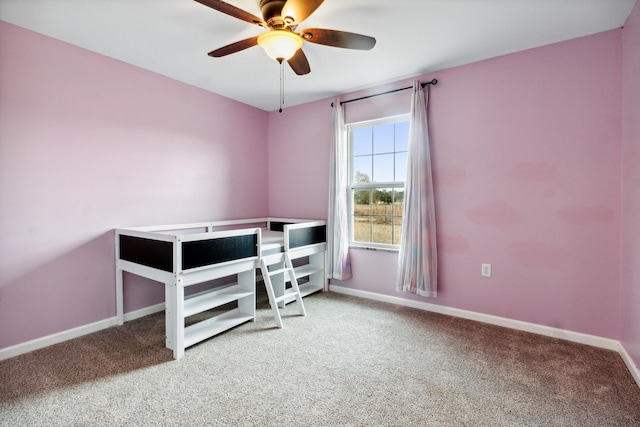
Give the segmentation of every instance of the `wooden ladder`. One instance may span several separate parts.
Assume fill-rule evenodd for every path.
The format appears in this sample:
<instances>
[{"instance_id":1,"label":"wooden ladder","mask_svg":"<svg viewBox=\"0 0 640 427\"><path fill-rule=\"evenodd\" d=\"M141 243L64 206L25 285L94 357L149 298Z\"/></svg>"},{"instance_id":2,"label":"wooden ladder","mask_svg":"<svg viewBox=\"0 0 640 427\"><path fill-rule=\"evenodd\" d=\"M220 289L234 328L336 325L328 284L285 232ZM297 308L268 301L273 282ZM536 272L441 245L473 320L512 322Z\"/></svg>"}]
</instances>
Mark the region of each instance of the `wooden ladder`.
<instances>
[{"instance_id":1,"label":"wooden ladder","mask_svg":"<svg viewBox=\"0 0 640 427\"><path fill-rule=\"evenodd\" d=\"M284 263L284 268L269 270L268 266L282 263L282 258L276 258L276 261L268 264L265 258L260 259L260 266L263 279L268 296L272 312L278 328L284 328L278 307L281 302L283 308L287 299L294 296L297 301L300 315L306 316L306 313L292 263L288 253L283 253ZM285 289L283 295L276 297L273 287L271 277L278 274L283 274L284 278ZM286 289L286 282L291 282L291 288Z\"/></svg>"}]
</instances>

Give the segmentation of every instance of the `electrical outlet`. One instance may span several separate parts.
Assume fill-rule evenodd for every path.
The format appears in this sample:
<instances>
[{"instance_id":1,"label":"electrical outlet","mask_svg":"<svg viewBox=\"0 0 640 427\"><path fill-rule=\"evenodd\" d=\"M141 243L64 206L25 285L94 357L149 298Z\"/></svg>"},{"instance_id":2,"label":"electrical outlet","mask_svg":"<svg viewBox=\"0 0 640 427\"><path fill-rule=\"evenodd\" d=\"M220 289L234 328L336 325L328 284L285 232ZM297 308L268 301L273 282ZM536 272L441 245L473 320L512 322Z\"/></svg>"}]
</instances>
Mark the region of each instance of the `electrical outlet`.
<instances>
[{"instance_id":1,"label":"electrical outlet","mask_svg":"<svg viewBox=\"0 0 640 427\"><path fill-rule=\"evenodd\" d=\"M486 263L482 263L481 266L481 276L486 277L491 277L491 264Z\"/></svg>"}]
</instances>

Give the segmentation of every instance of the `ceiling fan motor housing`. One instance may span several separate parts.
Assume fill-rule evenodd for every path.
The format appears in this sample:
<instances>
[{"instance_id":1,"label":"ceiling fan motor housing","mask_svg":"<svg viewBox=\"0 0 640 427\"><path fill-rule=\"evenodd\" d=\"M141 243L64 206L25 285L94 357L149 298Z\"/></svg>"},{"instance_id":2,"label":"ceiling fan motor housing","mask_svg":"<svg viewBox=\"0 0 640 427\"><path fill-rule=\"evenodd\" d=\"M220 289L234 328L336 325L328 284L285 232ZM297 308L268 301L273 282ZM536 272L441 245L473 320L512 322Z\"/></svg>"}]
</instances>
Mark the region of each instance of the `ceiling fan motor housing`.
<instances>
[{"instance_id":1,"label":"ceiling fan motor housing","mask_svg":"<svg viewBox=\"0 0 640 427\"><path fill-rule=\"evenodd\" d=\"M287 0L261 0L260 3L261 12L264 20L271 29L283 29L287 27L287 25L293 23L293 18L289 17L282 17L281 14L283 8Z\"/></svg>"}]
</instances>

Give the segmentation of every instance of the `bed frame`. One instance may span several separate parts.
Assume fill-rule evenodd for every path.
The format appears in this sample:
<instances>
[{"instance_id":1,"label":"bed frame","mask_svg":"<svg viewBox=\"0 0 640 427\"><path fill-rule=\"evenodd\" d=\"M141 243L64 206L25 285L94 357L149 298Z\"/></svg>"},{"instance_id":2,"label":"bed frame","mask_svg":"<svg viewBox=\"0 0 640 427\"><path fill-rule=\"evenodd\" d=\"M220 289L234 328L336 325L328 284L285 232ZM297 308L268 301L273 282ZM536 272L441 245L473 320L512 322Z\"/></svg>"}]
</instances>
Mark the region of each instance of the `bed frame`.
<instances>
[{"instance_id":1,"label":"bed frame","mask_svg":"<svg viewBox=\"0 0 640 427\"><path fill-rule=\"evenodd\" d=\"M123 292L123 272L135 274L165 284L166 347L172 350L174 359L182 358L186 348L245 322L255 320L256 306L256 271L262 258L279 258L286 251L291 260L295 260L295 277L301 279L300 289L302 296L326 289L326 221L273 218L250 219L156 226L123 228L115 229L117 324L124 324ZM236 301L238 306L213 317L185 327L185 318ZM185 289L191 286L227 277L235 277L235 282L186 296ZM285 295L286 280L283 274L271 278L276 296ZM292 297L282 302L281 306L296 299Z\"/></svg>"}]
</instances>

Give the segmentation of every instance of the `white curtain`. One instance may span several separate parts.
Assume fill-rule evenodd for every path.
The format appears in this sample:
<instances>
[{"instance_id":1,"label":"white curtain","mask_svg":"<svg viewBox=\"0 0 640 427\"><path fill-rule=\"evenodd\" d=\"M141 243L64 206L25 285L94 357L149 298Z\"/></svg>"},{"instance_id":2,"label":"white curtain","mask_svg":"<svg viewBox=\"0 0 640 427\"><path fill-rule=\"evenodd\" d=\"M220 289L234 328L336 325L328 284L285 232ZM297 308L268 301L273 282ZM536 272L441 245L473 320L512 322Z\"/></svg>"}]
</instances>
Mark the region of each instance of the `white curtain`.
<instances>
[{"instance_id":1,"label":"white curtain","mask_svg":"<svg viewBox=\"0 0 640 427\"><path fill-rule=\"evenodd\" d=\"M404 211L399 259L397 282L397 290L415 293L422 296L431 297L437 297L437 261L435 213L429 136L427 118L428 92L428 84L424 90L419 81L415 81L413 89L407 161L407 174L405 184Z\"/></svg>"},{"instance_id":2,"label":"white curtain","mask_svg":"<svg viewBox=\"0 0 640 427\"><path fill-rule=\"evenodd\" d=\"M348 165L349 161L347 132L344 120L344 108L337 98L334 102L333 116L329 194L329 199L327 227L328 255L329 272L328 277L340 280L349 280L352 276L349 252L348 215L347 211L349 194L348 181Z\"/></svg>"}]
</instances>

